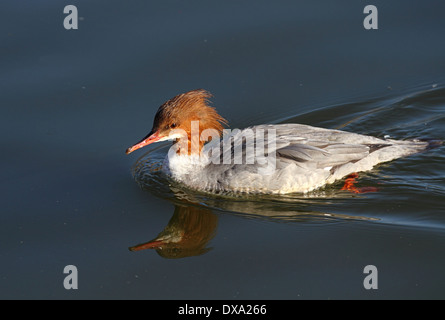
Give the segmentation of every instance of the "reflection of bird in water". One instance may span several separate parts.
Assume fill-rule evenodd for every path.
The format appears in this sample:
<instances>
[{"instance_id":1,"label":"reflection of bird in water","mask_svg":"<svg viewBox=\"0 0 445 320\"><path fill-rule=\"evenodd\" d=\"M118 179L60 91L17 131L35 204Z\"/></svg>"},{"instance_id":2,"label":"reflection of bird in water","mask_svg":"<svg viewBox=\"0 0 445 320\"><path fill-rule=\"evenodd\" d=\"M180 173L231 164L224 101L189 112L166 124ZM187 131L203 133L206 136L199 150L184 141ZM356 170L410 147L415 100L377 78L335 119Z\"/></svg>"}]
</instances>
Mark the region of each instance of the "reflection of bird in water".
<instances>
[{"instance_id":1,"label":"reflection of bird in water","mask_svg":"<svg viewBox=\"0 0 445 320\"><path fill-rule=\"evenodd\" d=\"M217 216L207 209L191 206L175 206L174 214L162 232L154 239L146 243L134 246L128 249L132 251L137 251L147 249L155 249L159 255L165 258L180 258L200 255L205 253L212 248L206 248L207 243L214 237L217 224Z\"/></svg>"}]
</instances>

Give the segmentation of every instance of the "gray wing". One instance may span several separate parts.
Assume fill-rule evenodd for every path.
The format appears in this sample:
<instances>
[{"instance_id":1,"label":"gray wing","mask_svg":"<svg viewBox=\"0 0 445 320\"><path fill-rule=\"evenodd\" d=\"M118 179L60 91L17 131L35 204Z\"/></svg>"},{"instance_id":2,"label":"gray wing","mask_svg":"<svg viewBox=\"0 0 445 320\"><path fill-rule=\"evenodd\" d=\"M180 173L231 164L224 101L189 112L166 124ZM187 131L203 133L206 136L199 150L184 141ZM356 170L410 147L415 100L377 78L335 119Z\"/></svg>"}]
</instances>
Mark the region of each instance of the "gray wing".
<instances>
[{"instance_id":1,"label":"gray wing","mask_svg":"<svg viewBox=\"0 0 445 320\"><path fill-rule=\"evenodd\" d=\"M276 150L277 158L279 161L286 162L292 162L301 167L305 167L309 169L327 169L347 163L359 161L369 155L370 147L363 145L339 144L334 144L323 147L319 147L311 146L311 141L306 141L306 144L300 143L292 143L285 147Z\"/></svg>"},{"instance_id":2,"label":"gray wing","mask_svg":"<svg viewBox=\"0 0 445 320\"><path fill-rule=\"evenodd\" d=\"M256 159L263 154L267 156L275 154L278 168L293 163L303 168L312 169L322 169L341 165L350 162L356 162L366 157L373 151L388 145L385 141L377 138L336 130L326 129L297 124L283 124L281 125L263 125L251 127L243 130L234 130L222 139L218 146L218 152L211 152L212 162L216 164L225 164L230 166L236 164L257 164Z\"/></svg>"},{"instance_id":3,"label":"gray wing","mask_svg":"<svg viewBox=\"0 0 445 320\"><path fill-rule=\"evenodd\" d=\"M292 164L302 169L302 172L321 169L335 173L336 179L347 171L351 172L368 170L378 163L392 160L399 157L408 155L425 149L428 143L417 141L411 141L385 140L374 137L332 129L327 129L298 124L281 124L279 125L260 125L241 130L235 130L224 137L218 145L219 152L211 154L212 164L225 164L217 169L213 167L212 170L223 171L236 165L242 166L242 170L253 172L261 168L261 155L269 156L274 155L276 159L276 169L282 169Z\"/></svg>"},{"instance_id":4,"label":"gray wing","mask_svg":"<svg viewBox=\"0 0 445 320\"><path fill-rule=\"evenodd\" d=\"M276 151L277 162L278 166L284 166L293 163L298 166L309 170L318 169L328 169L351 162L356 162L368 156L373 151L388 145L385 141L377 138L336 130L326 129L297 124L285 124L281 125L265 125L253 127L256 130L275 130L276 141L275 146L275 150L273 150L273 142L270 151ZM272 144L268 142L268 147Z\"/></svg>"},{"instance_id":5,"label":"gray wing","mask_svg":"<svg viewBox=\"0 0 445 320\"><path fill-rule=\"evenodd\" d=\"M202 170L202 174L215 183L208 187L214 190L224 189L239 190L261 190L265 186L270 190L281 192L306 192L322 185L339 179L350 173L369 170L375 165L381 162L385 162L423 150L428 143L416 141L406 141L384 140L370 136L336 130L319 128L300 124L283 124L281 125L262 125L236 131L232 131L224 137L221 142L214 141L206 145L210 163Z\"/></svg>"}]
</instances>

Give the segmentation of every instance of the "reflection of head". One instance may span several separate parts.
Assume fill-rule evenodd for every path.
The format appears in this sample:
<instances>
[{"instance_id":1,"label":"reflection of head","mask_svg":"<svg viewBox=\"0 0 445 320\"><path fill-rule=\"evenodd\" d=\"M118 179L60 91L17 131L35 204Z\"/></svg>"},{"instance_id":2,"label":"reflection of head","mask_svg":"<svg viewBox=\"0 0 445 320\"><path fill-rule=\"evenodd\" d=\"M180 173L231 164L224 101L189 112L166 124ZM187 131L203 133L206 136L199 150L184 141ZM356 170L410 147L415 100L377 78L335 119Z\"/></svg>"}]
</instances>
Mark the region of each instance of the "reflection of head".
<instances>
[{"instance_id":1,"label":"reflection of head","mask_svg":"<svg viewBox=\"0 0 445 320\"><path fill-rule=\"evenodd\" d=\"M145 249L155 249L159 255L165 258L181 258L191 256L195 256L203 254L211 249L206 247L207 244L214 236L217 224L217 216L209 210L192 206L176 206L174 214L165 228L156 238L146 243L129 248L132 252Z\"/></svg>"}]
</instances>

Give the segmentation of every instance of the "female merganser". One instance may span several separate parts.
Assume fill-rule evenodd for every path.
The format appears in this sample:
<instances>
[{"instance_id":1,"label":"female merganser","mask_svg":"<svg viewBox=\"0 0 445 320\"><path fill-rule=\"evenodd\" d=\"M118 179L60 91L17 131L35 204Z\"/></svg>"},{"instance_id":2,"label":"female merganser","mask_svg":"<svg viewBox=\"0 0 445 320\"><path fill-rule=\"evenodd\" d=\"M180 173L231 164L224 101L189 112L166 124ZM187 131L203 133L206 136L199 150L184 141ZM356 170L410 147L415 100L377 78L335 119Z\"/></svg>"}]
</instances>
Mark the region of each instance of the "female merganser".
<instances>
[{"instance_id":1,"label":"female merganser","mask_svg":"<svg viewBox=\"0 0 445 320\"><path fill-rule=\"evenodd\" d=\"M199 89L178 95L161 105L156 114L151 132L139 142L126 150L127 154L152 143L167 140L174 140L173 145L164 161L163 170L174 179L194 189L213 193L232 192L283 194L297 192L308 192L353 173L370 170L377 164L419 152L428 148L428 142L415 140L403 141L385 139L337 130L320 128L299 124L258 125L242 130L227 130L222 127L228 122L207 104L211 94L205 90ZM221 132L223 137L219 139Z\"/></svg>"}]
</instances>

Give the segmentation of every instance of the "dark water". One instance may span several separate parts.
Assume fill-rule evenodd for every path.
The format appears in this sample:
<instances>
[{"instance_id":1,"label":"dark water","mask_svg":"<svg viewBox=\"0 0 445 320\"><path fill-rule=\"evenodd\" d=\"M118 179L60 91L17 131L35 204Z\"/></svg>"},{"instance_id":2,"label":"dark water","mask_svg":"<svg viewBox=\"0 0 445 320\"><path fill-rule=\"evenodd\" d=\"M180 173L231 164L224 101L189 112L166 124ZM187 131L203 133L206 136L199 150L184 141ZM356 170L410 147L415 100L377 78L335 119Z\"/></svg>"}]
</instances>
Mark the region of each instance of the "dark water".
<instances>
[{"instance_id":1,"label":"dark water","mask_svg":"<svg viewBox=\"0 0 445 320\"><path fill-rule=\"evenodd\" d=\"M373 1L378 10L378 30L366 30L363 25L365 1L103 1L6 1L0 4L1 203L0 298L39 299L115 298L170 299L242 299L445 298L445 146L385 164L359 177L358 186L375 187L379 191L358 195L341 191L342 182L304 196L222 198L192 192L167 180L157 171L169 145L152 146L127 156L123 151L149 131L156 108L172 95L200 87L214 93L214 105L235 129L262 123L296 122L380 136L445 139L445 3L441 1ZM132 251L128 249L175 231L189 235L180 246ZM78 30L64 30L64 5L77 5L80 17ZM66 290L63 285L65 265L75 265L78 270L78 290ZM378 270L378 290L365 290L363 268L373 264Z\"/></svg>"}]
</instances>

